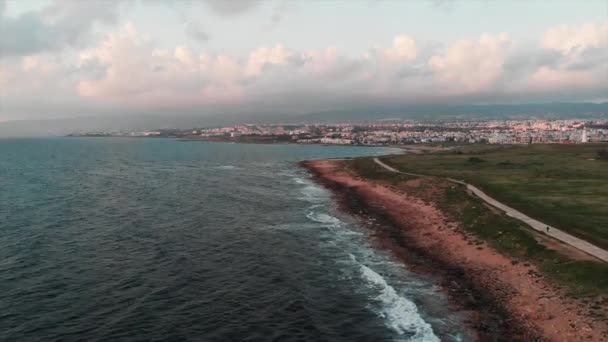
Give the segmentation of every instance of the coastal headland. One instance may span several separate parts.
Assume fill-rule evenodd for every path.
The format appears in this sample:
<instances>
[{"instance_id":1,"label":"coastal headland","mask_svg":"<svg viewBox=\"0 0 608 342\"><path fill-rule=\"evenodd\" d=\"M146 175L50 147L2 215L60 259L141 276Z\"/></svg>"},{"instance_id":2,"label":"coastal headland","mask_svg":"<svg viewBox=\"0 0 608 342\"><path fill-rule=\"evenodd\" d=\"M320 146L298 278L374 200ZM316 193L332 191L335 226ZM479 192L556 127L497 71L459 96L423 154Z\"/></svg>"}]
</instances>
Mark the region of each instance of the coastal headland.
<instances>
[{"instance_id":1,"label":"coastal headland","mask_svg":"<svg viewBox=\"0 0 608 342\"><path fill-rule=\"evenodd\" d=\"M369 157L351 160L327 160L307 161L302 163L313 175L314 179L332 191L342 210L353 213L373 231L374 241L379 247L389 249L410 268L439 277L454 306L471 313L469 327L477 333L479 340L524 341L546 340L551 341L605 341L608 337L606 287L601 279L608 268L605 264L578 250L526 229L519 223L467 194L466 189L439 177L418 177L388 172L380 167Z\"/></svg>"}]
</instances>

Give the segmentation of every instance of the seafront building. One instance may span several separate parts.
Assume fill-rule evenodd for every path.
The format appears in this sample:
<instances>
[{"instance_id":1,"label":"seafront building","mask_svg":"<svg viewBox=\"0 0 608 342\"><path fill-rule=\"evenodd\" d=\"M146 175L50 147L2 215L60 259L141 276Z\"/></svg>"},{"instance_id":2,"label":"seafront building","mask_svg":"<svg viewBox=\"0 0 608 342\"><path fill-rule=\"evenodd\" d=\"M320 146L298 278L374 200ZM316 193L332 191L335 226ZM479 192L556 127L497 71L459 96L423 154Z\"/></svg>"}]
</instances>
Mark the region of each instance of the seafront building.
<instances>
[{"instance_id":1,"label":"seafront building","mask_svg":"<svg viewBox=\"0 0 608 342\"><path fill-rule=\"evenodd\" d=\"M103 132L76 134L73 135L104 136L125 136L140 137L163 136L181 137L193 139L238 140L271 142L276 141L306 144L314 143L344 145L375 145L475 143L502 144L526 144L549 143L570 144L575 143L608 142L608 120L488 120L490 121L400 122L378 122L362 124L343 123L335 124L314 124L286 125L279 124L259 125L250 124L221 127L180 130L132 132Z\"/></svg>"}]
</instances>

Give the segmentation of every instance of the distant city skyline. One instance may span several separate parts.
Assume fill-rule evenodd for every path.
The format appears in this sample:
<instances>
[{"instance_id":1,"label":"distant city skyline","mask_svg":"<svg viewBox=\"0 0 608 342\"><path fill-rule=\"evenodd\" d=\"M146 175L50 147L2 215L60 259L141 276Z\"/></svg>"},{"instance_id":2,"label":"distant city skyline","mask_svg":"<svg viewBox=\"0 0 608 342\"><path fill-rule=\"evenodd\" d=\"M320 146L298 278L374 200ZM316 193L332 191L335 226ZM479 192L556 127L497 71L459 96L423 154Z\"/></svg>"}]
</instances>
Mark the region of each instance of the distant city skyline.
<instances>
[{"instance_id":1,"label":"distant city skyline","mask_svg":"<svg viewBox=\"0 0 608 342\"><path fill-rule=\"evenodd\" d=\"M177 113L199 113L203 116L225 113L302 113L373 104L392 103L412 105L430 103L452 103L467 104L549 102L599 102L608 100L608 1L402 1L324 1L312 2L243 0L226 2L213 0L172 2L135 0L109 1L0 0L0 121L71 118L85 116L173 115Z\"/></svg>"},{"instance_id":2,"label":"distant city skyline","mask_svg":"<svg viewBox=\"0 0 608 342\"><path fill-rule=\"evenodd\" d=\"M74 137L141 137L164 138L224 142L274 144L274 143L377 146L386 145L433 144L474 144L478 143L501 144L567 144L608 142L608 120L582 120L578 119L556 120L472 120L442 121L390 120L358 124L348 123L318 124L246 124L218 127L193 127L186 129L162 129L138 131L129 130L82 132L72 132L67 136Z\"/></svg>"}]
</instances>

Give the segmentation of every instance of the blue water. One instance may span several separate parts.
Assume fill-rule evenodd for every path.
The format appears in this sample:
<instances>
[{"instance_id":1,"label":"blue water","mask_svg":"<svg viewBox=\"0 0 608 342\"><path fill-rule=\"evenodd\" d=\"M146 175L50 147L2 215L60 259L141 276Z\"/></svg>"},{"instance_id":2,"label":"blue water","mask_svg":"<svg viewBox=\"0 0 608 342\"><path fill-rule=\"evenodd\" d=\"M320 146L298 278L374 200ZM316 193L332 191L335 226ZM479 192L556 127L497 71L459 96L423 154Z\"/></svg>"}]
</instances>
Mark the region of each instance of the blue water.
<instances>
[{"instance_id":1,"label":"blue water","mask_svg":"<svg viewBox=\"0 0 608 342\"><path fill-rule=\"evenodd\" d=\"M0 341L411 341L468 340L459 312L452 311L435 281L410 272L387 252L373 247L371 234L353 218L337 210L328 191L314 184L296 161L308 159L392 153L380 148L277 145L249 145L176 141L165 139L90 138L0 139Z\"/></svg>"}]
</instances>

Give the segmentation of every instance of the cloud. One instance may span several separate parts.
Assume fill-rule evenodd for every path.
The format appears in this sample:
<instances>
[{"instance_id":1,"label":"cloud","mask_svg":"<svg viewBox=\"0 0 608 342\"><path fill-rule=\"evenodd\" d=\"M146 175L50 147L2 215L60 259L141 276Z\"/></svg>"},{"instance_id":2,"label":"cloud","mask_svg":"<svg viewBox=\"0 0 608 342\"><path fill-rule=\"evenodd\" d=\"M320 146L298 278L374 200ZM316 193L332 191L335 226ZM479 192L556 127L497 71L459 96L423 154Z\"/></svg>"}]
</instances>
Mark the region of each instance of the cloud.
<instances>
[{"instance_id":1,"label":"cloud","mask_svg":"<svg viewBox=\"0 0 608 342\"><path fill-rule=\"evenodd\" d=\"M553 90L566 88L577 89L588 89L601 87L608 88L608 24L595 24L588 23L577 26L561 26L548 29L541 39L541 45L544 50L553 53L556 57L554 63L539 66L531 75L530 80L532 88L544 90Z\"/></svg>"},{"instance_id":2,"label":"cloud","mask_svg":"<svg viewBox=\"0 0 608 342\"><path fill-rule=\"evenodd\" d=\"M415 60L418 54L418 49L416 43L412 37L402 34L395 37L393 41L393 46L389 48L384 51L385 58L390 62L395 63L407 63Z\"/></svg>"},{"instance_id":3,"label":"cloud","mask_svg":"<svg viewBox=\"0 0 608 342\"><path fill-rule=\"evenodd\" d=\"M286 14L288 12L293 8L294 4L293 2L288 2L285 0L280 0L275 6L272 12L271 18L270 20L272 25L276 25L280 23L283 18Z\"/></svg>"},{"instance_id":4,"label":"cloud","mask_svg":"<svg viewBox=\"0 0 608 342\"><path fill-rule=\"evenodd\" d=\"M315 96L321 102L325 98L350 96L353 92L364 93L375 76L367 70L375 63L381 63L382 59L371 61L362 57L355 58L339 54L337 49L332 47L322 50L296 51L279 44L269 47L262 46L251 51L246 59L219 54L197 52L186 46L178 46L171 52L159 50L152 41L138 32L133 25L126 25L121 31L108 35L98 46L80 53L80 67L86 70L87 77L82 77L77 84L78 93L83 97L109 103L118 103L130 106L175 106L250 102L280 102L287 103L297 97ZM288 93L292 98L285 98Z\"/></svg>"},{"instance_id":5,"label":"cloud","mask_svg":"<svg viewBox=\"0 0 608 342\"><path fill-rule=\"evenodd\" d=\"M596 24L589 23L578 26L561 26L550 29L546 31L542 40L542 47L560 51L565 54L577 54L590 48L606 47L608 44L608 24Z\"/></svg>"},{"instance_id":6,"label":"cloud","mask_svg":"<svg viewBox=\"0 0 608 342\"><path fill-rule=\"evenodd\" d=\"M77 87L80 96L106 101L134 105L148 104L153 105L201 104L218 101L238 100L240 90L235 80L241 73L241 68L232 58L220 55L213 57L202 54L196 54L186 47L178 46L173 53L157 49L152 41L143 36L129 23L120 32L108 35L97 47L80 53L80 64L94 63L106 67L102 77L79 80Z\"/></svg>"},{"instance_id":7,"label":"cloud","mask_svg":"<svg viewBox=\"0 0 608 342\"><path fill-rule=\"evenodd\" d=\"M7 56L15 56L33 54L47 51L58 50L68 47L81 47L87 45L90 41L94 26L98 24L116 24L118 17L118 8L122 1L90 1L65 0L54 2L50 5L38 11L25 12L17 17L8 17L0 10L0 27L2 27L2 39L0 39L0 55Z\"/></svg>"},{"instance_id":8,"label":"cloud","mask_svg":"<svg viewBox=\"0 0 608 342\"><path fill-rule=\"evenodd\" d=\"M549 29L545 33L541 41L542 47L560 55L560 62L552 67L557 69L580 70L585 70L592 69L597 66L608 63L608 24L594 24L588 23L578 26L561 26Z\"/></svg>"},{"instance_id":9,"label":"cloud","mask_svg":"<svg viewBox=\"0 0 608 342\"><path fill-rule=\"evenodd\" d=\"M491 87L501 78L507 54L506 48L511 40L505 32L497 35L483 34L478 41L464 40L457 41L445 54L433 56L428 63L435 73L436 77L440 80L448 87L457 92L474 92Z\"/></svg>"},{"instance_id":10,"label":"cloud","mask_svg":"<svg viewBox=\"0 0 608 342\"><path fill-rule=\"evenodd\" d=\"M546 66L541 66L531 77L532 85L538 87L546 89L561 89L565 87L585 87L591 85L593 82L593 77L589 73L578 71L562 70L553 68Z\"/></svg>"},{"instance_id":11,"label":"cloud","mask_svg":"<svg viewBox=\"0 0 608 342\"><path fill-rule=\"evenodd\" d=\"M247 63L246 72L246 76L254 76L260 74L265 67L270 67L274 65L284 65L288 64L290 59L294 57L294 52L290 51L280 44L278 44L272 48L262 47L258 48L251 52Z\"/></svg>"},{"instance_id":12,"label":"cloud","mask_svg":"<svg viewBox=\"0 0 608 342\"><path fill-rule=\"evenodd\" d=\"M67 104L73 104L81 101L75 90L76 79L80 76L73 66L65 63L62 59L50 54L40 54L17 59L2 59L0 63L0 101L2 101L2 108L0 112L7 115L10 107L15 106L41 109L48 113L59 111Z\"/></svg>"},{"instance_id":13,"label":"cloud","mask_svg":"<svg viewBox=\"0 0 608 342\"><path fill-rule=\"evenodd\" d=\"M222 0L204 0L205 4L212 10L217 14L224 16L233 16L242 14L257 7L261 2L260 0L228 0L230 1Z\"/></svg>"},{"instance_id":14,"label":"cloud","mask_svg":"<svg viewBox=\"0 0 608 342\"><path fill-rule=\"evenodd\" d=\"M454 10L455 6L455 0L429 0L431 7L435 10L446 12L451 12Z\"/></svg>"},{"instance_id":15,"label":"cloud","mask_svg":"<svg viewBox=\"0 0 608 342\"><path fill-rule=\"evenodd\" d=\"M534 43L513 41L507 34L483 34L476 39L463 39L445 46L417 40L406 33L394 36L390 45L371 48L360 54L347 54L333 46L320 49L300 50L281 44L260 46L243 55L229 55L207 51L198 44L186 44L161 48L157 42L138 31L133 24L128 24L108 34L94 46L60 53L51 50L18 58L6 59L0 64L0 82L4 99L12 103L27 103L27 97L37 97L36 105L52 103L47 108L68 104L82 108L112 107L127 111L192 111L205 108L242 108L256 110L283 108L290 111L304 111L369 102L414 103L428 101L484 102L508 99L561 98L565 94L583 99L595 97L608 87L606 57L608 45L585 32L598 32L581 26L562 31L551 28ZM554 32L568 32L561 36ZM580 37L573 42L572 35Z\"/></svg>"},{"instance_id":16,"label":"cloud","mask_svg":"<svg viewBox=\"0 0 608 342\"><path fill-rule=\"evenodd\" d=\"M2 65L0 65L0 92L3 88L7 78L6 71L5 67Z\"/></svg>"}]
</instances>

